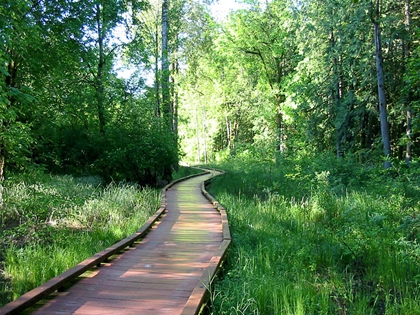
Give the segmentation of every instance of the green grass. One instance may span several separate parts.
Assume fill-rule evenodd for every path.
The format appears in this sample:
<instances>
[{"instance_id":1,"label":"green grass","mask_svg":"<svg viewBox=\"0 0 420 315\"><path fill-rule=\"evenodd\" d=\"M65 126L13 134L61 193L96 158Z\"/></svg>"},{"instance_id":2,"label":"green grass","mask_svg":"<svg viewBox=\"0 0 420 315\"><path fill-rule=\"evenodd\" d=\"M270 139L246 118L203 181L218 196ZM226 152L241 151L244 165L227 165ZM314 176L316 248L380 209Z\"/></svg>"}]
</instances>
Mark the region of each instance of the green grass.
<instances>
[{"instance_id":1,"label":"green grass","mask_svg":"<svg viewBox=\"0 0 420 315\"><path fill-rule=\"evenodd\" d=\"M203 171L199 169L191 167L180 165L182 166L179 166L177 171L173 173L173 180L175 180L191 175L203 173Z\"/></svg>"},{"instance_id":2,"label":"green grass","mask_svg":"<svg viewBox=\"0 0 420 315\"><path fill-rule=\"evenodd\" d=\"M136 186L127 183L103 185L98 177L74 178L70 176L52 176L34 173L31 177L25 175L5 181L4 194L5 204L1 211L2 224L0 249L2 250L0 257L3 262L1 288L0 305L4 304L68 269L87 258L135 232L160 206L160 191L147 188L140 189Z\"/></svg>"},{"instance_id":3,"label":"green grass","mask_svg":"<svg viewBox=\"0 0 420 315\"><path fill-rule=\"evenodd\" d=\"M282 164L236 161L217 167L227 169L227 174L214 180L210 192L227 208L233 241L222 277L213 284L214 290L212 294L212 314L420 314L420 248L418 244L420 227L419 174L415 164L409 171L403 167L386 172L380 169L366 168L348 161L342 161L342 166L333 160L324 157L312 161L284 160Z\"/></svg>"}]
</instances>

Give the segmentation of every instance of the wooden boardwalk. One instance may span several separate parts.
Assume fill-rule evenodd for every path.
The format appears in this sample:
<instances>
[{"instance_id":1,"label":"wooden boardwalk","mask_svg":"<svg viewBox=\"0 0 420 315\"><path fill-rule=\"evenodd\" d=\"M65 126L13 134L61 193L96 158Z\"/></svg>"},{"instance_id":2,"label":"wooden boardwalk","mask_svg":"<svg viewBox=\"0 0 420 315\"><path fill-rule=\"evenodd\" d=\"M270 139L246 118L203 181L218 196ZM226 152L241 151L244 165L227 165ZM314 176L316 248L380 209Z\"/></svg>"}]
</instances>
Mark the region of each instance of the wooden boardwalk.
<instances>
[{"instance_id":1,"label":"wooden boardwalk","mask_svg":"<svg viewBox=\"0 0 420 315\"><path fill-rule=\"evenodd\" d=\"M84 314L94 315L117 314L125 315L132 314L154 315L159 314L195 314L196 303L203 297L192 294L201 288L206 285L200 283L207 277L206 273L211 262L220 257L220 248L223 242L222 220L220 214L215 208L203 195L201 191L202 182L213 175L206 174L183 181L172 186L166 193L167 206L161 220L155 224L145 238L115 258L81 277L74 285L62 292L57 293L54 298L43 302L41 306L34 310L33 314L42 315L47 314L51 315ZM192 301L194 305L189 311L187 306Z\"/></svg>"}]
</instances>

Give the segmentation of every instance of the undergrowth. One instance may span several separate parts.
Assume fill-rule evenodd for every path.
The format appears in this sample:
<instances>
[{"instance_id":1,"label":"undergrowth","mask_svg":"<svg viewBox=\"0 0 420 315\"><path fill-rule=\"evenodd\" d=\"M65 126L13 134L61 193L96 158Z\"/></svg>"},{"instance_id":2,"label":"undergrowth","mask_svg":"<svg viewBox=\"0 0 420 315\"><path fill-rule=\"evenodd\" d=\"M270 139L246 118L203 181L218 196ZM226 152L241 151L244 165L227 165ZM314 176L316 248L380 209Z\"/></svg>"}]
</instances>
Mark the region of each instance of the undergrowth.
<instances>
[{"instance_id":1,"label":"undergrowth","mask_svg":"<svg viewBox=\"0 0 420 315\"><path fill-rule=\"evenodd\" d=\"M213 284L212 301L212 314L398 314L420 314L420 184L420 168L415 162L411 166L397 165L389 170L360 165L350 160L339 160L326 156L311 159L286 159L276 162L241 161L235 160L217 167L228 170L225 175L214 180L210 192L227 208L233 241L222 278Z\"/></svg>"},{"instance_id":2,"label":"undergrowth","mask_svg":"<svg viewBox=\"0 0 420 315\"><path fill-rule=\"evenodd\" d=\"M180 165L176 171L174 172L173 173L172 178L173 176L173 180L175 180L192 175L197 174L203 173L203 170L197 168L185 166Z\"/></svg>"},{"instance_id":3,"label":"undergrowth","mask_svg":"<svg viewBox=\"0 0 420 315\"><path fill-rule=\"evenodd\" d=\"M160 206L160 191L147 188L142 188L126 183L104 185L98 177L75 178L70 176L54 176L36 173L10 177L5 182L3 194L4 204L1 209L0 236L0 260L1 264L0 287L0 306L4 304L70 268L87 258L135 232Z\"/></svg>"}]
</instances>

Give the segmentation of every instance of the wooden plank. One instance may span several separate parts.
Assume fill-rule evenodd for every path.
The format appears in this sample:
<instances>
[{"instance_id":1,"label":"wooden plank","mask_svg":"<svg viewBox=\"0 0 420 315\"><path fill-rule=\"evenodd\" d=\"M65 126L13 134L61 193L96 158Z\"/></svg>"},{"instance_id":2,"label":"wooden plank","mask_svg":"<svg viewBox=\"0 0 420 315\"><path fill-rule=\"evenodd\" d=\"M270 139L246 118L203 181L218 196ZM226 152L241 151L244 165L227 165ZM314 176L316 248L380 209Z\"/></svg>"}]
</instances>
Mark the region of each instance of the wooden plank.
<instances>
[{"instance_id":1,"label":"wooden plank","mask_svg":"<svg viewBox=\"0 0 420 315\"><path fill-rule=\"evenodd\" d=\"M82 274L86 271L102 263L102 267L98 268L87 276L83 277L64 294L59 293L54 300L48 301L37 310L35 314L139 314L184 314L188 309L198 313L208 298L207 288L214 277L225 256L230 243L230 236L225 210L213 199L210 205L206 199L213 197L205 191L200 178L193 179L200 174L187 177L192 181L179 180L166 186L159 211L143 226L134 234L86 260L68 271L38 287L0 309L0 314L16 314L63 286L67 282ZM142 242L127 250L121 256L114 256L140 239L143 238ZM115 257L108 263L103 264L110 256ZM214 175L206 174L207 178ZM162 215L162 220L157 222Z\"/></svg>"}]
</instances>

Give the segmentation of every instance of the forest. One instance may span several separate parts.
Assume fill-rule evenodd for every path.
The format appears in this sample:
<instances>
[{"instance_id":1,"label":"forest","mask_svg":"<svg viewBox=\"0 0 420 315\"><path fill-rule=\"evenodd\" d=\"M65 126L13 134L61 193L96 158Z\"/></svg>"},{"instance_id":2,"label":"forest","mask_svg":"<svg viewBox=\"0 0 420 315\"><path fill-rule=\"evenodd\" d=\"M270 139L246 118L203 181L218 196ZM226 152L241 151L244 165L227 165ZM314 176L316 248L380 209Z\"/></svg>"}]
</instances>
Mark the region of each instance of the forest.
<instances>
[{"instance_id":1,"label":"forest","mask_svg":"<svg viewBox=\"0 0 420 315\"><path fill-rule=\"evenodd\" d=\"M191 104L191 99L195 100L181 117L189 116L191 121L185 131L184 146L195 152L196 161L204 161L247 150L264 158L271 158L278 153L287 155L326 152L334 153L339 158L352 154L362 163L383 161L389 168L392 159L411 161L418 147L416 138L419 77L418 46L418 1L249 1L249 9L236 12L226 22L210 32L206 50L196 63L188 64L189 85L185 87L185 103Z\"/></svg>"},{"instance_id":2,"label":"forest","mask_svg":"<svg viewBox=\"0 0 420 315\"><path fill-rule=\"evenodd\" d=\"M241 8L223 17L214 14L213 6L225 0L0 0L0 163L0 306L83 258L76 256L25 284L15 284L12 268L28 263L20 260L53 244L68 246L68 233L95 231L101 247L129 234L133 226L125 227L125 219L133 215L143 221L157 203L156 191L184 171L180 164L206 164L227 170L226 177L215 180L212 192L229 211L235 240L225 277L215 284L212 300L213 314L420 314L418 301L420 216L420 115L420 0L240 0ZM124 210L117 216L111 209L118 201ZM377 253L389 252L386 259L380 265ZM285 252L297 259L288 265L284 259ZM140 214L140 204L146 204L149 212ZM273 289L269 294L264 289L270 282ZM105 233L104 225L110 223L112 229ZM277 284L280 276L290 282ZM99 214L99 204L107 210ZM237 209L247 209L245 217Z\"/></svg>"},{"instance_id":3,"label":"forest","mask_svg":"<svg viewBox=\"0 0 420 315\"><path fill-rule=\"evenodd\" d=\"M334 152L338 159L352 154L362 163L382 163L389 168L392 159L410 161L419 153L417 140L419 125L416 113L419 105L418 1L255 1L244 1L244 9L236 11L221 22L211 16L210 1L169 0L163 1L118 0L112 1L47 1L3 0L0 23L2 46L1 53L1 105L0 178L9 170L44 169L49 172L78 174L95 173L108 179L127 180L150 185L169 180L172 167L184 156L186 161L205 162L242 152L256 153L266 160L281 155L322 152Z\"/></svg>"}]
</instances>

